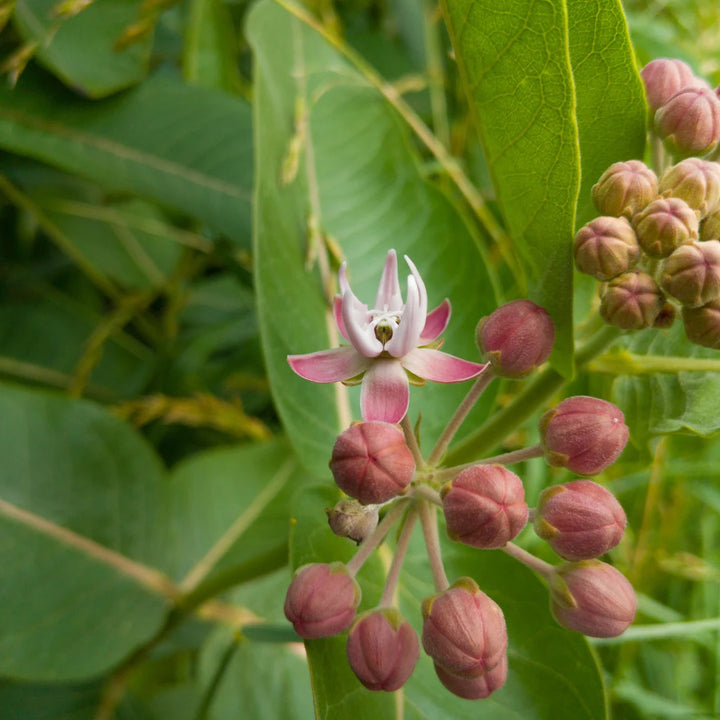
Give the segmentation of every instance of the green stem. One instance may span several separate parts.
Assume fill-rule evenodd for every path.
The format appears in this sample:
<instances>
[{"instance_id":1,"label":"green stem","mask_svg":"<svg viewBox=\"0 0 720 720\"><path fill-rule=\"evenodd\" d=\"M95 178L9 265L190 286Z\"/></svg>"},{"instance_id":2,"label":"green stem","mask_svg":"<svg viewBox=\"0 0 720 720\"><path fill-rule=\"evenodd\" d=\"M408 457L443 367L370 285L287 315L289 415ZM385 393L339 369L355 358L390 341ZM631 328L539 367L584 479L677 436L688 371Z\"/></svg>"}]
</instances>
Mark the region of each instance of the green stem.
<instances>
[{"instance_id":1,"label":"green stem","mask_svg":"<svg viewBox=\"0 0 720 720\"><path fill-rule=\"evenodd\" d=\"M631 627L620 636L609 638L591 638L592 644L613 644L637 641L644 641L656 639L664 639L672 637L685 637L690 634L701 633L705 634L709 631L720 630L720 618L711 618L700 620L640 625Z\"/></svg>"},{"instance_id":2,"label":"green stem","mask_svg":"<svg viewBox=\"0 0 720 720\"><path fill-rule=\"evenodd\" d=\"M409 512L405 520L405 523L399 536L390 568L388 572L385 586L378 607L385 607L391 606L402 566L408 548L418 515L417 509L413 508Z\"/></svg>"},{"instance_id":3,"label":"green stem","mask_svg":"<svg viewBox=\"0 0 720 720\"><path fill-rule=\"evenodd\" d=\"M439 593L445 590L449 587L449 583L443 565L437 523L437 513L436 508L426 501L420 500L419 504L420 516L426 548L436 589Z\"/></svg>"},{"instance_id":4,"label":"green stem","mask_svg":"<svg viewBox=\"0 0 720 720\"><path fill-rule=\"evenodd\" d=\"M196 720L205 720L208 716L212 703L233 657L239 646L239 639L236 635L232 640L230 644L223 653L220 659L218 666L215 671L209 685L203 695L199 704L195 717Z\"/></svg>"},{"instance_id":5,"label":"green stem","mask_svg":"<svg viewBox=\"0 0 720 720\"><path fill-rule=\"evenodd\" d=\"M660 373L697 372L720 372L720 360L712 358L676 357L638 355L625 351L602 355L590 362L587 367L590 372L607 373L618 375L639 375Z\"/></svg>"},{"instance_id":6,"label":"green stem","mask_svg":"<svg viewBox=\"0 0 720 720\"><path fill-rule=\"evenodd\" d=\"M543 446L539 444L531 447L517 450L447 468L443 468L434 472L433 478L442 481L454 478L458 474L464 470L477 465L491 464L508 465L543 456L544 452Z\"/></svg>"},{"instance_id":7,"label":"green stem","mask_svg":"<svg viewBox=\"0 0 720 720\"><path fill-rule=\"evenodd\" d=\"M554 571L553 566L528 552L511 542L500 548L505 552L547 580Z\"/></svg>"},{"instance_id":8,"label":"green stem","mask_svg":"<svg viewBox=\"0 0 720 720\"><path fill-rule=\"evenodd\" d=\"M417 440L415 433L410 423L407 413L406 413L400 424L405 437L406 443L412 454L417 468L423 467L424 461Z\"/></svg>"}]
</instances>

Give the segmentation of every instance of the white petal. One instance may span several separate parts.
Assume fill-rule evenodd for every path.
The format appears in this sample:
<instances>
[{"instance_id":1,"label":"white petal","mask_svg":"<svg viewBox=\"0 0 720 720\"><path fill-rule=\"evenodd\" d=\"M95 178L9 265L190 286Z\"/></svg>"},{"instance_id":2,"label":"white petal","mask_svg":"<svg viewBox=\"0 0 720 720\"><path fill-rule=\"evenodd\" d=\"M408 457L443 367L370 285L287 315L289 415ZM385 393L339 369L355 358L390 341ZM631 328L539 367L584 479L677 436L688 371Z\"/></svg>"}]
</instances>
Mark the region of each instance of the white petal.
<instances>
[{"instance_id":1,"label":"white petal","mask_svg":"<svg viewBox=\"0 0 720 720\"><path fill-rule=\"evenodd\" d=\"M375 304L375 310L401 311L403 305L398 276L397 256L395 250L389 250L381 277Z\"/></svg>"},{"instance_id":2,"label":"white petal","mask_svg":"<svg viewBox=\"0 0 720 720\"><path fill-rule=\"evenodd\" d=\"M366 305L362 304L348 287L342 298L342 317L348 338L357 351L362 355L369 358L378 356L383 350L382 343L378 340L370 323L370 318Z\"/></svg>"}]
</instances>

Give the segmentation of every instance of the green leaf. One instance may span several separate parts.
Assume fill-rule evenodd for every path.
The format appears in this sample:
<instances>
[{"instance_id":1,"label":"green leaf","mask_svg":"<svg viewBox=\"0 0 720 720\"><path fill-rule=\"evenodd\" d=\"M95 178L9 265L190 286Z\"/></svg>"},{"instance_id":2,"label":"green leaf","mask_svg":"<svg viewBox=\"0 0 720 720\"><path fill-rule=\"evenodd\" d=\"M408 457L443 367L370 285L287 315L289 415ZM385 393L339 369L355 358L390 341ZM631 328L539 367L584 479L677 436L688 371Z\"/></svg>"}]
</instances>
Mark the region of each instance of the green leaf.
<instances>
[{"instance_id":1,"label":"green leaf","mask_svg":"<svg viewBox=\"0 0 720 720\"><path fill-rule=\"evenodd\" d=\"M154 453L128 426L93 404L8 386L0 386L0 498L0 674L43 682L69 681L97 675L109 669L159 630L168 612L168 584L162 575L143 564L155 553L155 512L163 471Z\"/></svg>"},{"instance_id":2,"label":"green leaf","mask_svg":"<svg viewBox=\"0 0 720 720\"><path fill-rule=\"evenodd\" d=\"M138 19L142 0L107 0L87 4L75 15L66 19L56 11L64 4L59 0L16 0L14 15L15 24L25 42L38 44L36 55L40 62L56 75L70 88L91 97L103 97L140 81L145 75L152 46L152 33L120 49L114 46L126 28Z\"/></svg>"},{"instance_id":3,"label":"green leaf","mask_svg":"<svg viewBox=\"0 0 720 720\"><path fill-rule=\"evenodd\" d=\"M598 214L592 202L591 187L613 162L644 158L647 109L642 81L636 66L623 9L618 0L568 0L569 49L576 97L576 112L579 136L581 167L581 182L575 226L583 225Z\"/></svg>"},{"instance_id":4,"label":"green leaf","mask_svg":"<svg viewBox=\"0 0 720 720\"><path fill-rule=\"evenodd\" d=\"M0 87L0 148L32 157L99 183L108 189L131 192L197 218L238 243L244 243L249 233L252 167L251 120L247 103L224 93L186 85L166 77L156 77L117 97L93 103L80 100L50 80L28 70L21 77L16 88Z\"/></svg>"},{"instance_id":5,"label":"green leaf","mask_svg":"<svg viewBox=\"0 0 720 720\"><path fill-rule=\"evenodd\" d=\"M556 325L556 340L552 363L564 375L572 374L572 247L579 182L580 160L566 10L563 3L510 0L499 5L491 0L443 0L443 9L460 71L476 120L501 211L531 280L531 296L549 311Z\"/></svg>"},{"instance_id":6,"label":"green leaf","mask_svg":"<svg viewBox=\"0 0 720 720\"><path fill-rule=\"evenodd\" d=\"M354 293L364 301L372 303L388 249L392 248L413 258L428 288L430 308L448 297L454 306L444 350L468 359L478 360L473 333L478 320L496 307L494 285L474 238L455 205L422 175L406 126L375 89L314 31L271 2L260 2L249 16L248 35L256 56L255 127L259 157L255 233L256 276L260 325L273 395L288 435L302 462L316 474L323 475L336 434L350 418L339 411L343 387L312 384L291 373L285 356L326 349L337 343L319 271L306 269L305 258L315 253L326 254L325 240L340 248L347 262ZM469 387L465 385L451 386L430 383L412 392L410 419L422 415L421 440L430 447ZM462 431L487 414L494 395L487 394ZM357 389L350 397L350 414L359 417ZM335 269L330 258L327 281L334 285Z\"/></svg>"}]
</instances>

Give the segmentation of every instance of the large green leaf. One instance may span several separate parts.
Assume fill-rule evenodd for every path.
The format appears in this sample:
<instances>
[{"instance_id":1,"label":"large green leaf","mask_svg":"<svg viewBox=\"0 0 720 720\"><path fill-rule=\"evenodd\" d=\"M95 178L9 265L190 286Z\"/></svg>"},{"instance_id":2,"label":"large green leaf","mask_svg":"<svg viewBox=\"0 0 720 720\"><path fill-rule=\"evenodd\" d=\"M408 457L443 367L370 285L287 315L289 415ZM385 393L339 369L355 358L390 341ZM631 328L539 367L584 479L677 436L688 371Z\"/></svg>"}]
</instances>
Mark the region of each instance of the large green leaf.
<instances>
[{"instance_id":1,"label":"large green leaf","mask_svg":"<svg viewBox=\"0 0 720 720\"><path fill-rule=\"evenodd\" d=\"M490 0L444 0L442 4L458 64L478 126L488 165L505 222L529 274L533 298L550 312L556 325L556 343L552 361L563 374L572 373L572 244L575 222L575 208L580 178L580 161L574 90L569 48L567 15L564 3L511 0L499 4Z\"/></svg>"},{"instance_id":2,"label":"large green leaf","mask_svg":"<svg viewBox=\"0 0 720 720\"><path fill-rule=\"evenodd\" d=\"M152 45L152 35L141 38L121 49L114 46L125 29L138 19L142 0L105 0L88 4L77 14L67 19L56 12L63 3L58 0L16 0L13 20L27 43L37 43L36 57L70 88L91 97L102 97L140 81L145 75Z\"/></svg>"},{"instance_id":3,"label":"large green leaf","mask_svg":"<svg viewBox=\"0 0 720 720\"><path fill-rule=\"evenodd\" d=\"M185 85L168 77L156 77L117 97L92 103L79 99L50 79L35 72L26 71L15 88L0 87L0 148L36 158L99 183L106 188L131 192L195 217L239 243L245 242L249 233L252 160L251 120L248 103L218 91Z\"/></svg>"},{"instance_id":4,"label":"large green leaf","mask_svg":"<svg viewBox=\"0 0 720 720\"><path fill-rule=\"evenodd\" d=\"M342 387L315 385L293 375L286 362L286 355L326 349L336 340L327 329L331 321L318 272L306 270L305 257L324 236L331 236L347 259L353 289L364 302L372 303L386 253L391 247L412 257L426 283L431 307L448 297L453 304L453 317L445 337L447 352L478 360L473 331L478 320L495 308L494 288L482 256L466 223L448 198L423 178L405 126L376 91L345 61L316 32L268 0L257 5L249 19L248 34L256 56L255 125L259 163L257 168L255 234L258 310L271 387L287 432L303 463L319 475L325 472L330 450L344 419L337 410ZM429 384L412 392L410 411L412 422L421 412L423 444L431 445L468 387ZM489 394L472 417L477 421L486 413L493 398ZM359 416L356 393L349 404L354 418ZM308 227L319 227L320 235L307 232Z\"/></svg>"}]
</instances>

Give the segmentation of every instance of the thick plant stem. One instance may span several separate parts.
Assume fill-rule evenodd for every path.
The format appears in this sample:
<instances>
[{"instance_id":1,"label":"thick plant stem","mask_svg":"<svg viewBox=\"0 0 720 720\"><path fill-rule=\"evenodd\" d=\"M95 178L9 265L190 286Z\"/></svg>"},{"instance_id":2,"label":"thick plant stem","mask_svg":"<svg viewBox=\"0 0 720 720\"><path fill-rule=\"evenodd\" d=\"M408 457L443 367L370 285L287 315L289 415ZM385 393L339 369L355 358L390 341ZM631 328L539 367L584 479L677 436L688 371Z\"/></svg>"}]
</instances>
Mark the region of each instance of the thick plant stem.
<instances>
[{"instance_id":1,"label":"thick plant stem","mask_svg":"<svg viewBox=\"0 0 720 720\"><path fill-rule=\"evenodd\" d=\"M477 379L463 400L438 440L428 459L428 466L433 467L440 461L453 437L486 388L495 377L495 373L490 365L487 365L485 370Z\"/></svg>"},{"instance_id":2,"label":"thick plant stem","mask_svg":"<svg viewBox=\"0 0 720 720\"><path fill-rule=\"evenodd\" d=\"M528 552L511 542L509 542L501 549L505 552L544 578L548 580L554 571L553 566Z\"/></svg>"},{"instance_id":3,"label":"thick plant stem","mask_svg":"<svg viewBox=\"0 0 720 720\"><path fill-rule=\"evenodd\" d=\"M426 548L430 562L433 577L436 590L440 592L445 590L450 586L443 565L438 530L436 509L426 501L420 501L419 506L420 516Z\"/></svg>"},{"instance_id":4,"label":"thick plant stem","mask_svg":"<svg viewBox=\"0 0 720 720\"><path fill-rule=\"evenodd\" d=\"M379 607L385 607L393 605L393 598L402 566L416 522L418 514L418 509L412 508L405 519L405 523L398 539L393 558L387 577L385 586L379 603Z\"/></svg>"},{"instance_id":5,"label":"thick plant stem","mask_svg":"<svg viewBox=\"0 0 720 720\"><path fill-rule=\"evenodd\" d=\"M406 443L412 454L417 468L421 468L424 464L421 452L413 429L411 425L407 413L402 419L400 424L404 434Z\"/></svg>"}]
</instances>

